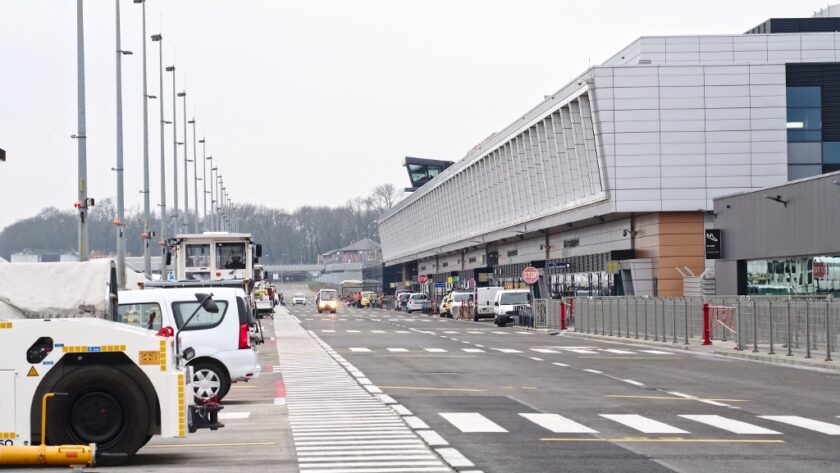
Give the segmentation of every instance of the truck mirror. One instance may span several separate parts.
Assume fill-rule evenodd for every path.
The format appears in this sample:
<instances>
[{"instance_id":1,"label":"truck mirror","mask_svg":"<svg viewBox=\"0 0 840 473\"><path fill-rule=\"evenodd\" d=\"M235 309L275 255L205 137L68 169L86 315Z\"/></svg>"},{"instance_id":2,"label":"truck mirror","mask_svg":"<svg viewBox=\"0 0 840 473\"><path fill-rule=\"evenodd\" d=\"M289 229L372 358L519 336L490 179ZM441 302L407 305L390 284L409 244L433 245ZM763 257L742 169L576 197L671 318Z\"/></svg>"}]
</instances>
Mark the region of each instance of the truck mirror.
<instances>
[{"instance_id":1,"label":"truck mirror","mask_svg":"<svg viewBox=\"0 0 840 473\"><path fill-rule=\"evenodd\" d=\"M256 257L258 258L262 257L262 246L261 244L257 244L256 247Z\"/></svg>"},{"instance_id":2,"label":"truck mirror","mask_svg":"<svg viewBox=\"0 0 840 473\"><path fill-rule=\"evenodd\" d=\"M170 251L166 251L165 258L165 262L166 266L170 266L172 263L172 254Z\"/></svg>"}]
</instances>

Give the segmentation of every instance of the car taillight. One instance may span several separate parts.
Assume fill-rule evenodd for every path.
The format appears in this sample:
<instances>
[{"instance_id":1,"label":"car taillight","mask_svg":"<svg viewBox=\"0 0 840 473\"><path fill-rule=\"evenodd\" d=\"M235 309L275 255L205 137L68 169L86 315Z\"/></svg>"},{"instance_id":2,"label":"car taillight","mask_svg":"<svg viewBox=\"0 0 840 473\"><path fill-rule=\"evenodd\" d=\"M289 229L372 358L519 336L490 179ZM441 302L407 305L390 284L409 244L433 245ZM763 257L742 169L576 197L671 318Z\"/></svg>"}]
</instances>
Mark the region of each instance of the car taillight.
<instances>
[{"instance_id":1,"label":"car taillight","mask_svg":"<svg viewBox=\"0 0 840 473\"><path fill-rule=\"evenodd\" d=\"M246 349L250 348L250 332L248 324L240 324L239 337L239 349Z\"/></svg>"}]
</instances>

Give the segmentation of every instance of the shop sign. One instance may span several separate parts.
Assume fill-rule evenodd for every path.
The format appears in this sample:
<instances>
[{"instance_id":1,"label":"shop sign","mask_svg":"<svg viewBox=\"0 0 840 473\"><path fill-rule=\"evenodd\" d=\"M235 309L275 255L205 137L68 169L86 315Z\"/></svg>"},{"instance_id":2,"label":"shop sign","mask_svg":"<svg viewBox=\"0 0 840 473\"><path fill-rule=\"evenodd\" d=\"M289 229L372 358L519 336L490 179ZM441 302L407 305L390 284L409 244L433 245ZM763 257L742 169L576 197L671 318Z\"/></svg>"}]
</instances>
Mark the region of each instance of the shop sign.
<instances>
[{"instance_id":1,"label":"shop sign","mask_svg":"<svg viewBox=\"0 0 840 473\"><path fill-rule=\"evenodd\" d=\"M720 229L707 229L705 232L705 249L706 259L722 259L722 237Z\"/></svg>"},{"instance_id":2,"label":"shop sign","mask_svg":"<svg viewBox=\"0 0 840 473\"><path fill-rule=\"evenodd\" d=\"M451 276L450 275L447 279L448 284L452 284L454 282L454 278Z\"/></svg>"}]
</instances>

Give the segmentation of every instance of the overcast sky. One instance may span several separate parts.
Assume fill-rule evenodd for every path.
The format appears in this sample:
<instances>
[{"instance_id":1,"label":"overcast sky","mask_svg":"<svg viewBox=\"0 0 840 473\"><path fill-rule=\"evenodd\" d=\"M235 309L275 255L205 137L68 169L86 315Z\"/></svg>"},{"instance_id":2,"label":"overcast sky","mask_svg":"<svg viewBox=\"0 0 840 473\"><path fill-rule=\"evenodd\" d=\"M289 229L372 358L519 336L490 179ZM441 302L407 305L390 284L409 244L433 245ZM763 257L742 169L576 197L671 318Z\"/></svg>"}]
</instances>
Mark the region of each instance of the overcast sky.
<instances>
[{"instance_id":1,"label":"overcast sky","mask_svg":"<svg viewBox=\"0 0 840 473\"><path fill-rule=\"evenodd\" d=\"M389 182L403 188L409 183L401 163L404 156L456 160L494 131L499 130L593 64L599 64L642 35L741 33L770 17L809 16L827 2L804 0L607 1L533 0L334 0L147 0L147 34L164 33L164 65L176 64L177 89L187 89L187 116L196 118L198 138L206 137L207 153L217 160L233 200L292 210L303 205L336 205L369 192L376 185ZM76 198L77 150L71 135L77 131L75 0L0 0L0 147L7 150L7 162L0 164L0 228L49 206L70 210ZM99 199L115 196L115 22L114 0L87 0L85 6L89 196ZM141 8L128 0L121 0L123 47L136 53L123 59L126 208L142 206L142 79ZM152 100L149 109L149 148L152 206L160 203L159 104ZM159 95L158 43L148 43L149 94ZM167 198L172 206L172 134L166 128ZM171 120L171 72L164 79L165 119ZM182 139L182 101L178 101L178 135Z\"/></svg>"}]
</instances>

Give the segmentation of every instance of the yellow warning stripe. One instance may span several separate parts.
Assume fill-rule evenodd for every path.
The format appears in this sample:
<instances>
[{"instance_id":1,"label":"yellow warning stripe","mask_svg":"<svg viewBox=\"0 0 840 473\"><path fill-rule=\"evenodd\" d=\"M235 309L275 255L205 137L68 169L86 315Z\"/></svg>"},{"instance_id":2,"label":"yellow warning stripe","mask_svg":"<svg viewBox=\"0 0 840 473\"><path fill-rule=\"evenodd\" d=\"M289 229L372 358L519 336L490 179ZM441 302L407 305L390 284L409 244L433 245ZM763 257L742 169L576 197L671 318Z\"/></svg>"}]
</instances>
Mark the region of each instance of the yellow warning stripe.
<instances>
[{"instance_id":1,"label":"yellow warning stripe","mask_svg":"<svg viewBox=\"0 0 840 473\"><path fill-rule=\"evenodd\" d=\"M6 440L7 439L15 439L17 436L15 432L0 432L0 439Z\"/></svg>"},{"instance_id":2,"label":"yellow warning stripe","mask_svg":"<svg viewBox=\"0 0 840 473\"><path fill-rule=\"evenodd\" d=\"M0 322L0 329L10 329L13 327L12 322Z\"/></svg>"},{"instance_id":3,"label":"yellow warning stripe","mask_svg":"<svg viewBox=\"0 0 840 473\"><path fill-rule=\"evenodd\" d=\"M122 352L126 351L126 345L116 345L88 346L68 346L66 345L62 347L62 352L69 353L76 353L99 352Z\"/></svg>"},{"instance_id":4,"label":"yellow warning stripe","mask_svg":"<svg viewBox=\"0 0 840 473\"><path fill-rule=\"evenodd\" d=\"M187 422L186 417L185 394L185 378L184 374L178 374L178 396L179 428L179 437L184 437L185 435Z\"/></svg>"},{"instance_id":5,"label":"yellow warning stripe","mask_svg":"<svg viewBox=\"0 0 840 473\"><path fill-rule=\"evenodd\" d=\"M167 341L162 339L160 342L160 371L166 371L167 367L166 347Z\"/></svg>"}]
</instances>

